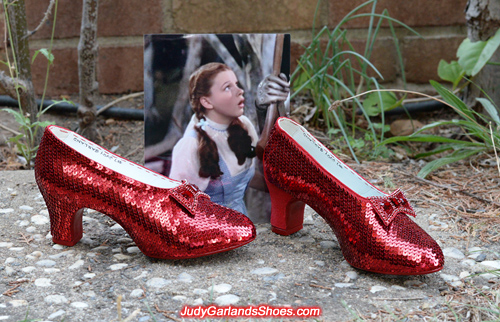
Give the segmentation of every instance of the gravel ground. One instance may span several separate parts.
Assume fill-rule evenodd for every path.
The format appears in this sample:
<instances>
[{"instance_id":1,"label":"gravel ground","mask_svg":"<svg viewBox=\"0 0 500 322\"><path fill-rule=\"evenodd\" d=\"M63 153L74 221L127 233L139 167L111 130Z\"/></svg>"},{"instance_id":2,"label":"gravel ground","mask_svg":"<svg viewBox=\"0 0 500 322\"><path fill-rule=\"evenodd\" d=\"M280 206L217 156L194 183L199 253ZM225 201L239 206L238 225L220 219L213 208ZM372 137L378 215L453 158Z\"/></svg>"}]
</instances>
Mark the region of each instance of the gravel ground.
<instances>
[{"instance_id":1,"label":"gravel ground","mask_svg":"<svg viewBox=\"0 0 500 322\"><path fill-rule=\"evenodd\" d=\"M124 230L112 220L95 211L87 210L83 218L85 235L75 247L66 247L54 244L50 238L48 212L36 185L32 171L0 171L0 321L20 321L26 318L44 321L116 321L130 317L130 321L182 321L178 314L184 305L206 305L211 304L245 306L265 303L274 306L318 306L322 308L322 316L307 321L342 321L355 320L358 314L365 320L390 320L391 314L421 321L446 307L444 294L452 289L463 287L466 280L472 278L476 287L486 289L496 282L496 275L488 273L467 277L472 274L500 267L498 244L480 248L465 237L463 232L454 229L454 222L437 209L417 209L417 222L437 240L444 250L446 259L445 268L440 272L423 276L388 276L365 272L353 268L344 261L334 234L322 219L309 209L303 230L289 237L272 234L269 224L257 224L257 240L233 251L191 260L157 260L146 257L137 248Z\"/></svg>"}]
</instances>

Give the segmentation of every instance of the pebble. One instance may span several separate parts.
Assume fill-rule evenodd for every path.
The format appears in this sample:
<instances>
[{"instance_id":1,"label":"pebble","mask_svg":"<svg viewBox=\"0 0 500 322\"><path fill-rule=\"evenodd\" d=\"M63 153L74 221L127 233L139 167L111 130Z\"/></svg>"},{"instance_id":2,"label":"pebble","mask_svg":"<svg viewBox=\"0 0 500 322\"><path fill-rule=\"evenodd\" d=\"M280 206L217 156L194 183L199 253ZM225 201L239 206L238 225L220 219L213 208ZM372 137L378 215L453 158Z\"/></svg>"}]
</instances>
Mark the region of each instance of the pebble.
<instances>
[{"instance_id":1,"label":"pebble","mask_svg":"<svg viewBox=\"0 0 500 322\"><path fill-rule=\"evenodd\" d=\"M406 289L407 288L397 285L392 285L391 288L397 291L405 291Z\"/></svg>"},{"instance_id":2,"label":"pebble","mask_svg":"<svg viewBox=\"0 0 500 322\"><path fill-rule=\"evenodd\" d=\"M13 243L9 242L0 242L0 248L11 248L13 245Z\"/></svg>"},{"instance_id":3,"label":"pebble","mask_svg":"<svg viewBox=\"0 0 500 322\"><path fill-rule=\"evenodd\" d=\"M209 292L213 292L211 291L218 293L225 293L229 292L232 288L232 285L223 283L223 284L214 285L214 286L209 288L208 291Z\"/></svg>"},{"instance_id":4,"label":"pebble","mask_svg":"<svg viewBox=\"0 0 500 322\"><path fill-rule=\"evenodd\" d=\"M15 210L12 208L7 208L5 209L0 209L0 214L5 214L13 212Z\"/></svg>"},{"instance_id":5,"label":"pebble","mask_svg":"<svg viewBox=\"0 0 500 322\"><path fill-rule=\"evenodd\" d=\"M182 302L184 302L187 298L186 296L178 295L173 297L172 296L172 300Z\"/></svg>"},{"instance_id":6,"label":"pebble","mask_svg":"<svg viewBox=\"0 0 500 322\"><path fill-rule=\"evenodd\" d=\"M9 304L13 307L19 307L28 305L28 302L25 300L13 300L9 301Z\"/></svg>"},{"instance_id":7,"label":"pebble","mask_svg":"<svg viewBox=\"0 0 500 322\"><path fill-rule=\"evenodd\" d=\"M35 224L36 225L44 225L49 223L49 218L46 217L42 215L35 215L31 217L31 222Z\"/></svg>"},{"instance_id":8,"label":"pebble","mask_svg":"<svg viewBox=\"0 0 500 322\"><path fill-rule=\"evenodd\" d=\"M195 299L192 303L193 306L198 306L203 305L204 302L203 301L201 298L197 298L199 299Z\"/></svg>"},{"instance_id":9,"label":"pebble","mask_svg":"<svg viewBox=\"0 0 500 322\"><path fill-rule=\"evenodd\" d=\"M56 264L56 262L52 260L43 260L36 262L37 267L38 266L47 267L54 267Z\"/></svg>"},{"instance_id":10,"label":"pebble","mask_svg":"<svg viewBox=\"0 0 500 322\"><path fill-rule=\"evenodd\" d=\"M25 211L32 211L33 209L33 207L26 205L23 205L19 206L19 209Z\"/></svg>"},{"instance_id":11,"label":"pebble","mask_svg":"<svg viewBox=\"0 0 500 322\"><path fill-rule=\"evenodd\" d=\"M120 231L124 231L123 227L117 223L115 224L114 225L110 227L110 229L116 231L116 232Z\"/></svg>"},{"instance_id":12,"label":"pebble","mask_svg":"<svg viewBox=\"0 0 500 322\"><path fill-rule=\"evenodd\" d=\"M62 257L68 257L73 255L74 251L75 250L69 250L67 251L52 255L49 256L49 258L54 259L58 259Z\"/></svg>"},{"instance_id":13,"label":"pebble","mask_svg":"<svg viewBox=\"0 0 500 322\"><path fill-rule=\"evenodd\" d=\"M320 260L317 260L313 262L318 266L322 267L325 266L325 262Z\"/></svg>"},{"instance_id":14,"label":"pebble","mask_svg":"<svg viewBox=\"0 0 500 322\"><path fill-rule=\"evenodd\" d=\"M36 231L36 227L30 226L26 228L26 232L31 233L35 232Z\"/></svg>"},{"instance_id":15,"label":"pebble","mask_svg":"<svg viewBox=\"0 0 500 322\"><path fill-rule=\"evenodd\" d=\"M256 229L256 231L257 235L261 234L270 230L266 227L260 227Z\"/></svg>"},{"instance_id":16,"label":"pebble","mask_svg":"<svg viewBox=\"0 0 500 322\"><path fill-rule=\"evenodd\" d=\"M84 274L83 277L85 279L91 279L95 277L97 275L94 273L86 273L88 274Z\"/></svg>"},{"instance_id":17,"label":"pebble","mask_svg":"<svg viewBox=\"0 0 500 322\"><path fill-rule=\"evenodd\" d=\"M334 286L340 288L349 288L354 286L354 283L335 283Z\"/></svg>"},{"instance_id":18,"label":"pebble","mask_svg":"<svg viewBox=\"0 0 500 322\"><path fill-rule=\"evenodd\" d=\"M6 264L10 264L14 262L15 262L15 258L11 257L9 257L5 259L4 263Z\"/></svg>"},{"instance_id":19,"label":"pebble","mask_svg":"<svg viewBox=\"0 0 500 322\"><path fill-rule=\"evenodd\" d=\"M483 261L479 263L480 265L484 266L489 269L500 269L500 261L496 260L498 261Z\"/></svg>"},{"instance_id":20,"label":"pebble","mask_svg":"<svg viewBox=\"0 0 500 322\"><path fill-rule=\"evenodd\" d=\"M75 308L82 309L87 308L90 306L87 303L83 302L72 302L70 305Z\"/></svg>"},{"instance_id":21,"label":"pebble","mask_svg":"<svg viewBox=\"0 0 500 322\"><path fill-rule=\"evenodd\" d=\"M109 249L109 247L107 246L99 246L91 249L96 252L102 251L105 251Z\"/></svg>"},{"instance_id":22,"label":"pebble","mask_svg":"<svg viewBox=\"0 0 500 322\"><path fill-rule=\"evenodd\" d=\"M43 254L43 253L39 251L35 251L30 254L31 255L35 257L39 257L38 258L42 256Z\"/></svg>"},{"instance_id":23,"label":"pebble","mask_svg":"<svg viewBox=\"0 0 500 322\"><path fill-rule=\"evenodd\" d=\"M27 220L23 220L19 222L19 226L22 227L27 226L31 223Z\"/></svg>"},{"instance_id":24,"label":"pebble","mask_svg":"<svg viewBox=\"0 0 500 322\"><path fill-rule=\"evenodd\" d=\"M281 273L270 276L265 276L263 277L263 281L268 282L273 282L285 278L285 275Z\"/></svg>"},{"instance_id":25,"label":"pebble","mask_svg":"<svg viewBox=\"0 0 500 322\"><path fill-rule=\"evenodd\" d=\"M465 271L461 272L459 276L461 280L462 279L469 277L471 274L469 273L470 272Z\"/></svg>"},{"instance_id":26,"label":"pebble","mask_svg":"<svg viewBox=\"0 0 500 322\"><path fill-rule=\"evenodd\" d=\"M68 267L68 269L72 270L75 269L81 268L84 264L84 260L77 260L75 263Z\"/></svg>"},{"instance_id":27,"label":"pebble","mask_svg":"<svg viewBox=\"0 0 500 322\"><path fill-rule=\"evenodd\" d=\"M64 315L67 312L63 310L59 310L55 312L50 315L49 315L47 319L49 320L53 320Z\"/></svg>"},{"instance_id":28,"label":"pebble","mask_svg":"<svg viewBox=\"0 0 500 322\"><path fill-rule=\"evenodd\" d=\"M130 294L129 296L132 298L139 298L143 296L144 296L144 291L141 289L134 289Z\"/></svg>"},{"instance_id":29,"label":"pebble","mask_svg":"<svg viewBox=\"0 0 500 322\"><path fill-rule=\"evenodd\" d=\"M358 273L354 271L350 271L346 273L346 276L351 280L356 280L358 277Z\"/></svg>"},{"instance_id":30,"label":"pebble","mask_svg":"<svg viewBox=\"0 0 500 322\"><path fill-rule=\"evenodd\" d=\"M261 268L255 269L250 272L251 274L262 275L269 275L277 273L278 271L277 269L269 267L265 267Z\"/></svg>"},{"instance_id":31,"label":"pebble","mask_svg":"<svg viewBox=\"0 0 500 322\"><path fill-rule=\"evenodd\" d=\"M152 278L147 281L146 284L148 287L161 288L169 284L171 284L171 280L168 280L163 278L159 278L155 277L156 278Z\"/></svg>"},{"instance_id":32,"label":"pebble","mask_svg":"<svg viewBox=\"0 0 500 322\"><path fill-rule=\"evenodd\" d=\"M49 274L57 273L60 272L60 269L54 268L45 268L44 271L45 272Z\"/></svg>"},{"instance_id":33,"label":"pebble","mask_svg":"<svg viewBox=\"0 0 500 322\"><path fill-rule=\"evenodd\" d=\"M224 306L233 305L237 303L241 299L237 296L232 294L228 294L217 297L215 300L215 303L220 306Z\"/></svg>"},{"instance_id":34,"label":"pebble","mask_svg":"<svg viewBox=\"0 0 500 322\"><path fill-rule=\"evenodd\" d=\"M197 288L193 290L193 294L198 295L200 295L208 293L208 291L204 289L199 289Z\"/></svg>"},{"instance_id":35,"label":"pebble","mask_svg":"<svg viewBox=\"0 0 500 322\"><path fill-rule=\"evenodd\" d=\"M35 269L36 271L36 267L32 266L27 266L29 267L25 267L20 270L26 273L30 273L34 271Z\"/></svg>"},{"instance_id":36,"label":"pebble","mask_svg":"<svg viewBox=\"0 0 500 322\"><path fill-rule=\"evenodd\" d=\"M177 278L178 281L183 282L191 283L194 277L184 271L183 273L179 274Z\"/></svg>"},{"instance_id":37,"label":"pebble","mask_svg":"<svg viewBox=\"0 0 500 322\"><path fill-rule=\"evenodd\" d=\"M459 281L460 279L459 277L454 275L445 274L441 273L443 274L440 274L440 277L446 282L452 282Z\"/></svg>"},{"instance_id":38,"label":"pebble","mask_svg":"<svg viewBox=\"0 0 500 322\"><path fill-rule=\"evenodd\" d=\"M141 274L135 277L134 276L134 280L138 280L147 276L148 274L148 272L144 271L142 272L141 273Z\"/></svg>"},{"instance_id":39,"label":"pebble","mask_svg":"<svg viewBox=\"0 0 500 322\"><path fill-rule=\"evenodd\" d=\"M309 244L315 243L316 241L315 239L309 236L304 236L300 238L299 237L298 242Z\"/></svg>"},{"instance_id":40,"label":"pebble","mask_svg":"<svg viewBox=\"0 0 500 322\"><path fill-rule=\"evenodd\" d=\"M58 304L67 303L69 302L67 298L65 296L61 295L49 295L44 298L44 301L50 304Z\"/></svg>"},{"instance_id":41,"label":"pebble","mask_svg":"<svg viewBox=\"0 0 500 322\"><path fill-rule=\"evenodd\" d=\"M128 247L127 250L128 253L135 254L141 253L140 249L138 247L134 246L130 247Z\"/></svg>"},{"instance_id":42,"label":"pebble","mask_svg":"<svg viewBox=\"0 0 500 322\"><path fill-rule=\"evenodd\" d=\"M108 269L109 269L113 270L111 271L120 270L128 266L128 264L122 263L118 264L115 264L108 267Z\"/></svg>"},{"instance_id":43,"label":"pebble","mask_svg":"<svg viewBox=\"0 0 500 322\"><path fill-rule=\"evenodd\" d=\"M114 258L119 261L125 260L129 260L133 257L127 255L121 254L117 254L113 255L113 257Z\"/></svg>"},{"instance_id":44,"label":"pebble","mask_svg":"<svg viewBox=\"0 0 500 322\"><path fill-rule=\"evenodd\" d=\"M65 249L65 246L57 244L55 244L51 247L54 249L59 250ZM50 238L52 238L51 236Z\"/></svg>"},{"instance_id":45,"label":"pebble","mask_svg":"<svg viewBox=\"0 0 500 322\"><path fill-rule=\"evenodd\" d=\"M475 259L476 262L482 262L486 260L486 256L487 257L485 253L482 253L478 255Z\"/></svg>"},{"instance_id":46,"label":"pebble","mask_svg":"<svg viewBox=\"0 0 500 322\"><path fill-rule=\"evenodd\" d=\"M121 253L121 247L117 247L117 248L112 249L112 253Z\"/></svg>"},{"instance_id":47,"label":"pebble","mask_svg":"<svg viewBox=\"0 0 500 322\"><path fill-rule=\"evenodd\" d=\"M34 284L39 287L48 287L52 286L51 281L50 279L44 278L39 278L34 281Z\"/></svg>"},{"instance_id":48,"label":"pebble","mask_svg":"<svg viewBox=\"0 0 500 322\"><path fill-rule=\"evenodd\" d=\"M8 250L15 252L19 252L25 249L23 248L25 247L12 247Z\"/></svg>"},{"instance_id":49,"label":"pebble","mask_svg":"<svg viewBox=\"0 0 500 322\"><path fill-rule=\"evenodd\" d=\"M326 249L335 248L337 245L338 244L332 241L321 241L320 243L320 247L324 249Z\"/></svg>"},{"instance_id":50,"label":"pebble","mask_svg":"<svg viewBox=\"0 0 500 322\"><path fill-rule=\"evenodd\" d=\"M41 215L48 217L49 215L49 213L47 209L43 209L45 210L42 210L38 213Z\"/></svg>"},{"instance_id":51,"label":"pebble","mask_svg":"<svg viewBox=\"0 0 500 322\"><path fill-rule=\"evenodd\" d=\"M6 267L4 270L6 275L10 275L9 276L14 274L16 271L11 267Z\"/></svg>"},{"instance_id":52,"label":"pebble","mask_svg":"<svg viewBox=\"0 0 500 322\"><path fill-rule=\"evenodd\" d=\"M374 285L376 286L372 286L370 290L371 293L375 293L387 290L387 288L379 285Z\"/></svg>"},{"instance_id":53,"label":"pebble","mask_svg":"<svg viewBox=\"0 0 500 322\"><path fill-rule=\"evenodd\" d=\"M455 258L456 259L461 259L465 258L465 256L461 251L456 248L452 247L448 247L448 248L443 249L443 253L445 257Z\"/></svg>"},{"instance_id":54,"label":"pebble","mask_svg":"<svg viewBox=\"0 0 500 322\"><path fill-rule=\"evenodd\" d=\"M463 260L461 263L462 266L466 266L471 267L476 265L476 261L471 259L465 259L467 260Z\"/></svg>"}]
</instances>

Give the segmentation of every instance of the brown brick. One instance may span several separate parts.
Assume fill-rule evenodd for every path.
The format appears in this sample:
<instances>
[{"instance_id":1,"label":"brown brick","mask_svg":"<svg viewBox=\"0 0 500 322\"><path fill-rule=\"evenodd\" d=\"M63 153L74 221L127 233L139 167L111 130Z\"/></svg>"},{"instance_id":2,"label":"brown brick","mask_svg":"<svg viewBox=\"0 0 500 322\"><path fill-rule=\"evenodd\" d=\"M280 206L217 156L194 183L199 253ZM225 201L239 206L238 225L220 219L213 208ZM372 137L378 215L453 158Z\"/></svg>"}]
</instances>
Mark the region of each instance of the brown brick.
<instances>
[{"instance_id":1,"label":"brown brick","mask_svg":"<svg viewBox=\"0 0 500 322\"><path fill-rule=\"evenodd\" d=\"M377 8L376 12L380 14L383 10L387 8L391 17L413 27L428 26L465 25L465 15L464 11L466 6L467 0L411 0L407 1L395 0L380 0L377 4ZM347 14L358 6L366 2L365 0L330 0L329 5L330 20L328 22L331 27L336 26ZM369 18L357 18L350 21L344 25L345 27L356 28L368 27L369 22ZM370 3L357 13L367 13L371 12L372 6Z\"/></svg>"},{"instance_id":2,"label":"brown brick","mask_svg":"<svg viewBox=\"0 0 500 322\"><path fill-rule=\"evenodd\" d=\"M269 32L275 30L284 31L298 29L308 29L312 27L313 18L316 5L316 1L303 1L299 0L279 1L247 1L225 0L214 1L198 0L173 0L173 17L175 28L181 32L187 32L192 33L196 32L211 33L242 32Z\"/></svg>"},{"instance_id":3,"label":"brown brick","mask_svg":"<svg viewBox=\"0 0 500 322\"><path fill-rule=\"evenodd\" d=\"M447 37L440 37L423 39L414 37L409 37L404 40L402 44L402 54L405 62L405 66L407 81L411 83L427 83L430 79L439 80L437 69L439 62L442 58L446 61L456 60L456 52L458 47L465 38L462 36L451 36Z\"/></svg>"},{"instance_id":4,"label":"brown brick","mask_svg":"<svg viewBox=\"0 0 500 322\"><path fill-rule=\"evenodd\" d=\"M143 47L139 45L134 46L110 47L101 47L99 51L99 68L98 73L99 89L100 93L106 94L130 92L143 91Z\"/></svg>"},{"instance_id":5,"label":"brown brick","mask_svg":"<svg viewBox=\"0 0 500 322\"><path fill-rule=\"evenodd\" d=\"M55 38L67 38L80 36L79 35L81 20L82 0L59 0L58 4L56 20ZM48 7L50 0L26 0L26 11L29 30L34 30L41 21ZM52 32L53 18L53 10L51 15L43 26L32 37L32 39L43 39L50 38Z\"/></svg>"},{"instance_id":6,"label":"brown brick","mask_svg":"<svg viewBox=\"0 0 500 322\"><path fill-rule=\"evenodd\" d=\"M98 17L98 36L130 36L161 32L162 18L162 9L160 0L148 0L147 5L144 2L135 0L104 0L99 2ZM81 22L82 0L59 0L56 22L55 38L64 38L79 37ZM49 0L26 0L27 16L30 30L33 30L40 22L48 6ZM52 28L53 16L51 16L46 23L33 37L33 39L43 39L50 38Z\"/></svg>"},{"instance_id":7,"label":"brown brick","mask_svg":"<svg viewBox=\"0 0 500 322\"><path fill-rule=\"evenodd\" d=\"M77 62L78 58L78 54L76 48L56 48L53 50L54 58L54 62L50 67L50 71L48 83L48 89L47 94L53 96L65 94L78 93L79 89L78 70L78 66ZM47 66L47 60L43 55L38 55L32 66L32 77L36 93L40 96L42 94L45 81ZM32 49L32 55L35 49Z\"/></svg>"}]
</instances>

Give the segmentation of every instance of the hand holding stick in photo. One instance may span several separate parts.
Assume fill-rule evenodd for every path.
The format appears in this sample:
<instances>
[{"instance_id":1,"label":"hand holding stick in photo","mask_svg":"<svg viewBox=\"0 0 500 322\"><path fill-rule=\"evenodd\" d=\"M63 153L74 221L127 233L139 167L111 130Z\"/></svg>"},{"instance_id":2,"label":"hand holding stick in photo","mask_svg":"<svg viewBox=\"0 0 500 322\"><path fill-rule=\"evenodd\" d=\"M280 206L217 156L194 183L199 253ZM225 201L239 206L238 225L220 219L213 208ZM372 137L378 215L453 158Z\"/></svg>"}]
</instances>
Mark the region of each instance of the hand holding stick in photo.
<instances>
[{"instance_id":1,"label":"hand holding stick in photo","mask_svg":"<svg viewBox=\"0 0 500 322\"><path fill-rule=\"evenodd\" d=\"M269 106L266 117L266 121L263 129L261 135L260 139L257 144L256 151L258 158L262 160L264 149L267 143L270 132L276 120L280 114L284 116L285 112L282 102L281 104L273 102ZM283 48L284 34L278 34L276 37L276 42L274 55L273 70L273 75L277 78L280 73ZM281 105L281 107L277 106Z\"/></svg>"}]
</instances>

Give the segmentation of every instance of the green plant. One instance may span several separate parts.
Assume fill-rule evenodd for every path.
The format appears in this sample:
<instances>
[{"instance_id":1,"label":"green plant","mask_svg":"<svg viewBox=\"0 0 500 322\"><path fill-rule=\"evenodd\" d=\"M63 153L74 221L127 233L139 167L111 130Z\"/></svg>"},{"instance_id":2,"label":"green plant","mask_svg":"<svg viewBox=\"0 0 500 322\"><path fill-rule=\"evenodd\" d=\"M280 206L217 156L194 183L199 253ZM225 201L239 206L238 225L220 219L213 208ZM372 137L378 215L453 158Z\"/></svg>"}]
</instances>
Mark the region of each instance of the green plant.
<instances>
[{"instance_id":1,"label":"green plant","mask_svg":"<svg viewBox=\"0 0 500 322\"><path fill-rule=\"evenodd\" d=\"M476 98L488 112L490 116L479 113L469 107L457 96L438 82L430 81L431 84L443 99L441 99L417 92L396 89L384 90L389 91L410 93L427 97L438 101L450 107L462 118L461 120L441 121L430 124L423 127L411 135L407 136L398 136L389 138L377 144L381 146L389 143L409 141L416 142L441 143L438 147L428 152L417 154L415 158L421 158L449 151L453 153L432 161L422 168L418 176L424 178L430 173L443 166L483 152L493 152L497 154L496 150L500 145L500 117L498 113L497 108L487 94L483 92L487 99L481 98ZM422 133L425 131L437 127L450 125L460 127L468 140L459 140L437 135ZM365 92L353 97L334 102L332 108L340 105L344 102L369 93ZM500 163L499 166L499 175L500 173Z\"/></svg>"},{"instance_id":2,"label":"green plant","mask_svg":"<svg viewBox=\"0 0 500 322\"><path fill-rule=\"evenodd\" d=\"M353 157L357 161L355 150L351 143L351 138L356 138L356 130L362 130L368 133L372 141L377 143L383 140L384 131L376 131L376 127L372 124L371 117L380 115L383 129L385 122L383 112L396 107L402 102L392 93L373 93L366 98L364 102L355 99L353 105L348 109L337 108L329 110L333 102L347 96L353 96L363 89L382 88L376 78L369 74L369 70L383 80L382 75L370 61L374 46L383 23L387 23L392 34L402 73L403 81L405 79L401 53L393 25L395 23L401 25L417 35L414 30L397 20L390 17L387 9L380 14L376 13L377 0L370 0L358 6L344 17L334 29L324 27L316 34L313 28L313 38L311 44L304 49L304 53L299 59L297 69L292 73L291 80L294 91L291 97L305 93L309 94L314 102L316 110L310 123L317 125L321 120L329 131L337 127L342 134ZM354 50L354 45L347 36L348 31L343 27L350 20L369 17L369 25L363 54L359 54ZM368 124L368 129L361 129L355 125L357 108L361 111ZM371 5L371 13L359 13L360 9ZM318 1L315 17L316 17L320 2Z\"/></svg>"},{"instance_id":3,"label":"green plant","mask_svg":"<svg viewBox=\"0 0 500 322\"><path fill-rule=\"evenodd\" d=\"M8 141L16 145L18 152L25 158L27 166L30 167L32 162L36 156L36 153L38 149L35 139L37 136L39 130L44 128L49 125L53 124L53 122L47 121L40 121L40 117L53 106L59 103L64 102L70 103L74 105L74 103L65 99L58 101L54 101L54 103L37 113L36 118L38 121L32 123L29 117L24 115L22 112L14 110L8 108L3 110L13 115L19 126L21 133L14 137L10 137Z\"/></svg>"},{"instance_id":4,"label":"green plant","mask_svg":"<svg viewBox=\"0 0 500 322\"><path fill-rule=\"evenodd\" d=\"M19 152L25 159L28 167L32 166L32 161L36 155L39 129L51 124L51 122L44 122L40 121L40 116L57 103L52 104L46 108L42 109L47 87L50 67L53 63L54 59L52 52L52 48L55 30L58 0L52 0L46 15L47 18L53 5L55 5L52 31L49 48L43 48L35 51L31 61L32 64L39 53L47 58L47 65L45 82L42 97L42 101L40 105L40 109L36 115L34 122L28 113L23 113L23 106L20 91L26 89L22 81L20 81L20 68L23 68L18 61L14 48L11 45L12 53L11 51L12 63L7 52L6 61L0 61L8 67L11 79L14 79L14 89L19 105L19 111L9 109L5 109L5 111L12 114L19 125L20 134L8 140L15 144ZM7 7L19 5L15 1L9 2L3 1L6 28L7 30L6 37L8 37L10 43L13 43L13 35Z\"/></svg>"}]
</instances>

